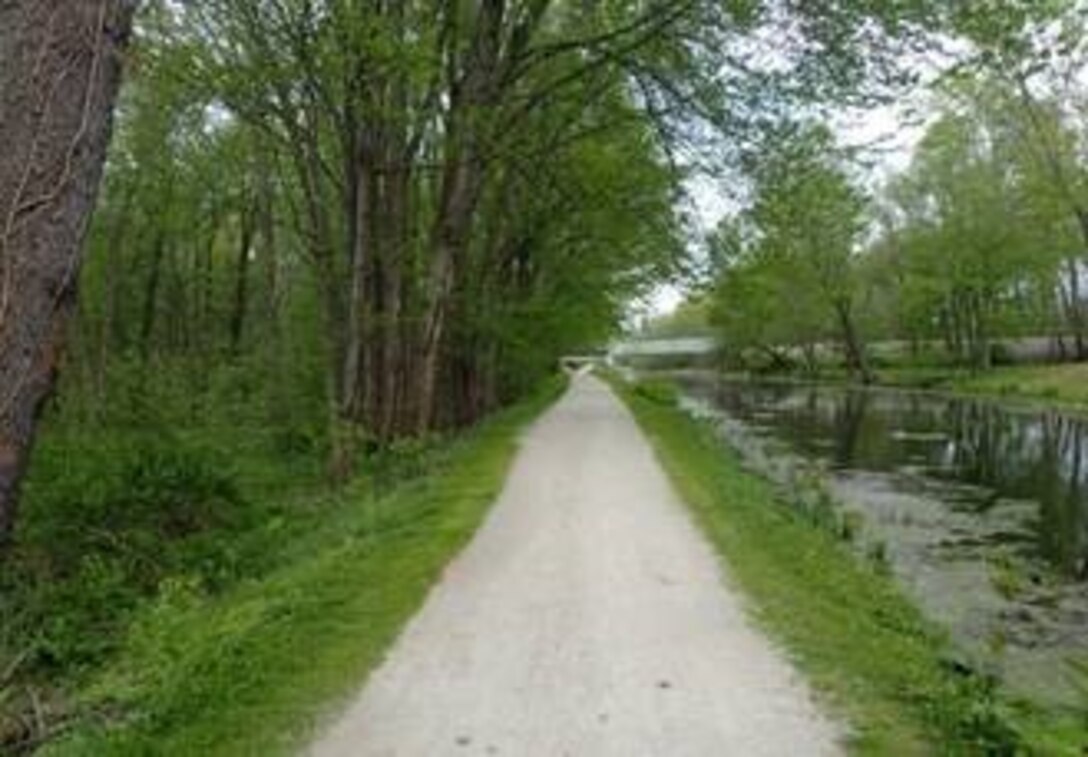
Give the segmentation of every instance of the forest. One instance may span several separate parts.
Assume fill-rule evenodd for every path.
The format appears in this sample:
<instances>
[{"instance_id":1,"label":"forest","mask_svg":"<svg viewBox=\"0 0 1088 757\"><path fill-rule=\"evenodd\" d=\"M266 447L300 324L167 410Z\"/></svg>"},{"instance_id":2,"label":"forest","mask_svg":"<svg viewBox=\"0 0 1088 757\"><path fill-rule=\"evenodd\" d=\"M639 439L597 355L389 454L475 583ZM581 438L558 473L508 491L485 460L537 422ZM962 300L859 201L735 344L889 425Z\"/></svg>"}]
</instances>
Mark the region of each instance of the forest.
<instances>
[{"instance_id":1,"label":"forest","mask_svg":"<svg viewBox=\"0 0 1088 757\"><path fill-rule=\"evenodd\" d=\"M817 365L821 346L841 342L848 370L867 381L875 340L902 340L918 352L942 344L956 361L983 368L1000 359L999 336L1053 337L1068 358L1088 358L1088 186L1085 9L1076 2L800 0L94 0L14 0L0 3L0 752L27 753L90 730L127 726L158 739L215 699L186 685L198 673L227 688L251 659L205 638L216 665L178 652L180 625L305 566L349 531L376 545L410 521L426 531L436 505L386 512L387 498L456 476L468 449L507 450L494 436L555 388L560 357L602 347L628 323L632 304L666 282L695 282L730 355L745 364ZM956 41L955 63L932 86L937 107L907 170L874 189L857 157L822 122L828 108L883 104L921 86L909 61ZM743 199L707 237L692 213L691 180L711 176ZM252 632L244 616L223 611L224 633ZM368 577L397 586L393 570Z\"/></svg>"}]
</instances>

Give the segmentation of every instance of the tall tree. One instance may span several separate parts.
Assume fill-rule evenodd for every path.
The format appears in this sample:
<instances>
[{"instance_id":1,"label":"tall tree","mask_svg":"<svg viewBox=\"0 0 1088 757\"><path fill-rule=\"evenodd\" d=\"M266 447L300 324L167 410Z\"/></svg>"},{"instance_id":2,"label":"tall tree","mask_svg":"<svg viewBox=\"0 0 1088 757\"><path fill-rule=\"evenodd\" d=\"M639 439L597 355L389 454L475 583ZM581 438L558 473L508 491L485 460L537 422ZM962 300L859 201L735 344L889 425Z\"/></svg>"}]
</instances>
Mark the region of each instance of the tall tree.
<instances>
[{"instance_id":1,"label":"tall tree","mask_svg":"<svg viewBox=\"0 0 1088 757\"><path fill-rule=\"evenodd\" d=\"M1020 194L1020 179L1004 145L980 121L961 115L948 114L931 127L918 149L909 172L898 178L893 191L898 203L908 287L916 304L923 304L915 316L940 323L948 350L958 359L978 369L989 368L992 356L991 346L1003 307L1013 298L1019 285L1041 266L1047 266L1054 257L1049 249L1034 249L1026 232L1031 220Z\"/></svg>"},{"instance_id":2,"label":"tall tree","mask_svg":"<svg viewBox=\"0 0 1088 757\"><path fill-rule=\"evenodd\" d=\"M756 197L751 210L751 219L761 234L760 245L780 261L779 271L800 273L802 282L814 291L837 330L848 370L856 378L867 383L873 378L858 322L859 284L856 261L860 252L859 240L863 225L864 200L846 174L843 156L838 153L829 132L823 127L803 125L799 127L788 126L770 139L751 170L756 188Z\"/></svg>"},{"instance_id":3,"label":"tall tree","mask_svg":"<svg viewBox=\"0 0 1088 757\"><path fill-rule=\"evenodd\" d=\"M67 323L75 305L82 244L94 204L110 137L112 112L121 79L123 53L130 33L134 3L128 0L11 0L0 5L0 144L5 145L0 155L0 540L8 539L15 522L19 485L30 452L39 415L54 386Z\"/></svg>"}]
</instances>

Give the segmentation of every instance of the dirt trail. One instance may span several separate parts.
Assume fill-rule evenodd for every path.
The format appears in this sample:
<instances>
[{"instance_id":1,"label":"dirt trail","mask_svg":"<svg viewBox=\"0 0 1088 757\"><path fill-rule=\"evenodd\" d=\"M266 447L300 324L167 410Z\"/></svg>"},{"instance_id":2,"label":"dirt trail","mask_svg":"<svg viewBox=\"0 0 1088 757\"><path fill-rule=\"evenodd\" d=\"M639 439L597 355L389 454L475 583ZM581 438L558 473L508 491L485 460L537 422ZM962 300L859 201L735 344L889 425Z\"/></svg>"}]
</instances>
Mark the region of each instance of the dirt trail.
<instances>
[{"instance_id":1,"label":"dirt trail","mask_svg":"<svg viewBox=\"0 0 1088 757\"><path fill-rule=\"evenodd\" d=\"M839 754L843 728L824 717L784 658L745 618L739 598L722 580L721 570L710 548L691 523L633 419L601 381L585 376L576 378L569 393L527 433L501 497L469 547L455 561L359 696L311 748L311 755L429 757L456 755L671 757Z\"/></svg>"}]
</instances>

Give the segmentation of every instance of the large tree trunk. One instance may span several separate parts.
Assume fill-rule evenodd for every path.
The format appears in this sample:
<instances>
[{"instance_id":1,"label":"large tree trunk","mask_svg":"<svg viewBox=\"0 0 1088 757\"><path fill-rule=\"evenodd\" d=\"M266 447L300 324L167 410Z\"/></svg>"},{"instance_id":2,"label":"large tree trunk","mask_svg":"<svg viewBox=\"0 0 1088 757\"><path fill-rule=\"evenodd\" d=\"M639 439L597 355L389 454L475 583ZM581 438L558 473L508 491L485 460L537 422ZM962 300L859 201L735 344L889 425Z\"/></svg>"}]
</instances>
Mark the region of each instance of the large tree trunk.
<instances>
[{"instance_id":1,"label":"large tree trunk","mask_svg":"<svg viewBox=\"0 0 1088 757\"><path fill-rule=\"evenodd\" d=\"M478 205L480 194L486 177L484 164L476 155L475 146L470 144L447 164L443 181L442 196L432 244L432 260L426 288L428 303L422 324L417 395L417 432L424 433L433 428L436 415L437 388L442 367L441 359L447 319L457 266L461 263Z\"/></svg>"},{"instance_id":2,"label":"large tree trunk","mask_svg":"<svg viewBox=\"0 0 1088 757\"><path fill-rule=\"evenodd\" d=\"M39 414L53 388L67 321L75 303L82 245L99 185L111 130L111 115L121 79L122 53L128 39L134 3L124 0L5 0L0 3L0 287L0 543L8 541L15 523L19 483L26 466Z\"/></svg>"},{"instance_id":3,"label":"large tree trunk","mask_svg":"<svg viewBox=\"0 0 1088 757\"><path fill-rule=\"evenodd\" d=\"M442 353L453 287L473 225L487 176L487 152L489 137L487 114L501 99L504 74L531 35L532 26L523 28L517 39L503 41L508 9L505 0L486 0L478 4L471 42L464 58L462 75L451 83L451 105L446 128L444 163L437 212L430 242L431 255L425 294L427 303L423 314L419 348L416 428L421 433L433 428L437 414L438 385L443 368Z\"/></svg>"}]
</instances>

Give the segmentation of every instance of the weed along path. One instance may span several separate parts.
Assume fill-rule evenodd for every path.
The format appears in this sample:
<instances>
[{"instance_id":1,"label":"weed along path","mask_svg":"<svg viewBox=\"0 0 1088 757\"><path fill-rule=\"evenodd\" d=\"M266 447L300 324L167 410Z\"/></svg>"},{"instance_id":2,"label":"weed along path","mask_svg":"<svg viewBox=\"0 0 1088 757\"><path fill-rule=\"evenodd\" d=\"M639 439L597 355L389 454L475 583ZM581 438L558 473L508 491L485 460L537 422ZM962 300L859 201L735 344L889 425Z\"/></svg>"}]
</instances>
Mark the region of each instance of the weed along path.
<instances>
[{"instance_id":1,"label":"weed along path","mask_svg":"<svg viewBox=\"0 0 1088 757\"><path fill-rule=\"evenodd\" d=\"M719 561L687 516L633 419L605 385L593 377L577 376L566 396L528 431L500 499L468 548L456 559L365 688L310 748L311 755L429 757L445 755L584 756L822 755L839 753L843 729L819 712L802 680L745 616L740 599L723 583Z\"/></svg>"}]
</instances>

